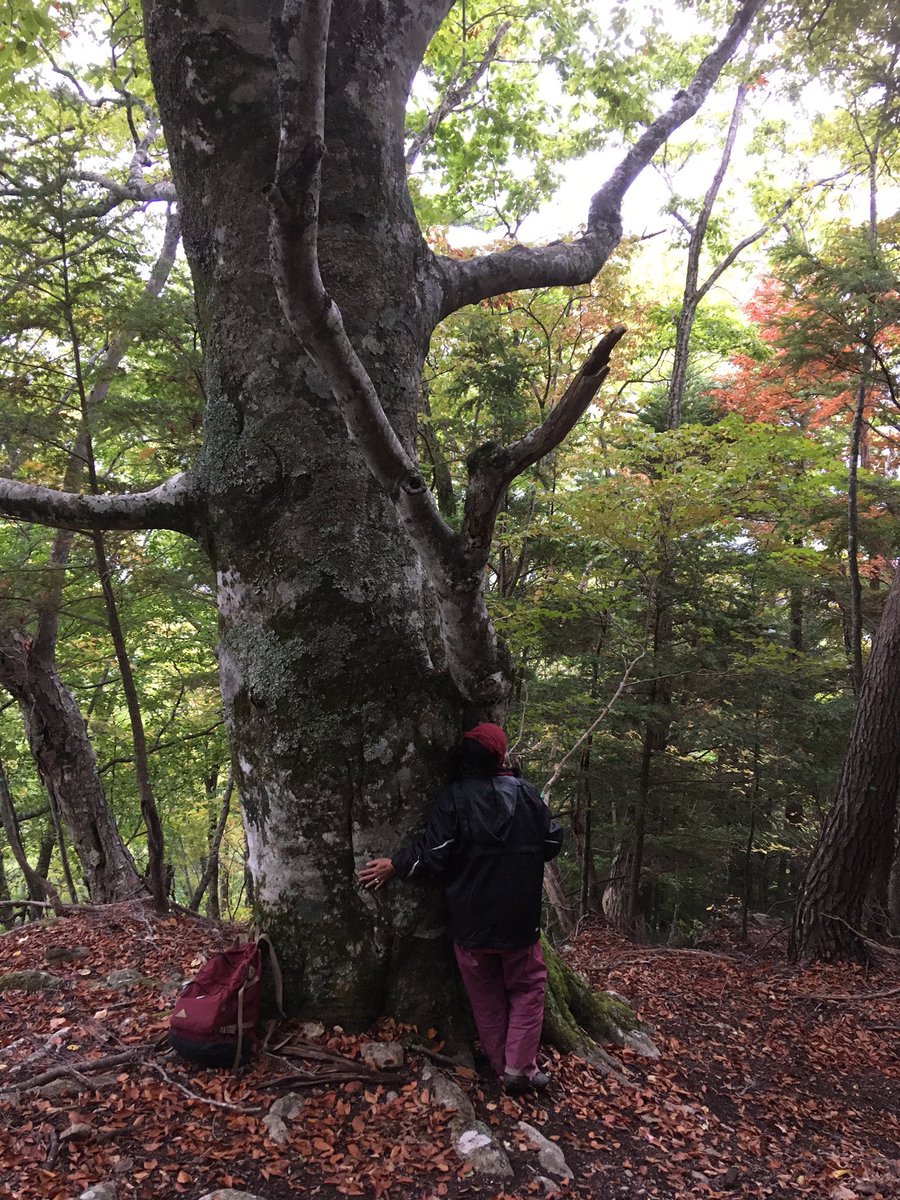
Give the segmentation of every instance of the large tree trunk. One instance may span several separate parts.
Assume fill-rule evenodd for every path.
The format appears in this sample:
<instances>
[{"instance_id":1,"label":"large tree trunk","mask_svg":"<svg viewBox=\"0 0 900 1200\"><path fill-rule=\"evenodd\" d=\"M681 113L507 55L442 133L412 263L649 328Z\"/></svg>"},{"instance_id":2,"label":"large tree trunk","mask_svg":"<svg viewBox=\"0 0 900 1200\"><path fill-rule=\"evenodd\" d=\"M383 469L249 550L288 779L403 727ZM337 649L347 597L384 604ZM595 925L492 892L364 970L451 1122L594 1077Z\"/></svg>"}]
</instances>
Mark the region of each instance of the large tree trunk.
<instances>
[{"instance_id":1,"label":"large tree trunk","mask_svg":"<svg viewBox=\"0 0 900 1200\"><path fill-rule=\"evenodd\" d=\"M29 744L42 781L69 831L91 899L100 903L132 898L143 891L143 885L133 861L122 840L108 806L84 719L74 698L60 677L53 658L45 659L38 651L37 644L15 631L7 630L0 640L0 682L18 702L22 712Z\"/></svg>"},{"instance_id":2,"label":"large tree trunk","mask_svg":"<svg viewBox=\"0 0 900 1200\"><path fill-rule=\"evenodd\" d=\"M424 802L440 783L445 749L461 729L462 703L440 668L419 563L394 509L352 442L327 384L285 324L269 271L267 190L275 171L277 102L269 43L275 5L244 2L212 21L201 39L168 4L149 8L148 29L157 87L184 212L184 243L194 274L204 325L208 400L204 446L197 472L207 496L206 541L217 571L222 691L247 831L256 910L278 946L290 1006L358 1027L387 1009L426 1024L446 1011L449 963L431 893L397 887L376 897L354 885L358 865L395 847L420 821ZM329 123L321 209L320 250L323 275L401 440L412 454L420 374L431 326L408 299L419 290L425 248L413 217L402 167L402 114L405 97L382 85L399 74L385 65L393 26L357 5L336 6L329 63Z\"/></svg>"},{"instance_id":3,"label":"large tree trunk","mask_svg":"<svg viewBox=\"0 0 900 1200\"><path fill-rule=\"evenodd\" d=\"M865 958L867 949L859 934L872 875L886 843L892 843L900 777L900 571L896 572L860 689L857 708L835 800L827 816L805 878L795 913L791 938L791 953L794 958Z\"/></svg>"}]
</instances>

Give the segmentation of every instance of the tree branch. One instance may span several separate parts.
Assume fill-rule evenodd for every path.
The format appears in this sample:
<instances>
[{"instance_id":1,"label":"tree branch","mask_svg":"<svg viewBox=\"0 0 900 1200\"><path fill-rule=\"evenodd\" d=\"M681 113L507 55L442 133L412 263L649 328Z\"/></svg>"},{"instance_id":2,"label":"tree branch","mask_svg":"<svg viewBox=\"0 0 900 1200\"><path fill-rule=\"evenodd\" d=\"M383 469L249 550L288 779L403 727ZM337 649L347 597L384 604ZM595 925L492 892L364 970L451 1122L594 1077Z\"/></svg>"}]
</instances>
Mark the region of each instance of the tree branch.
<instances>
[{"instance_id":1,"label":"tree branch","mask_svg":"<svg viewBox=\"0 0 900 1200\"><path fill-rule=\"evenodd\" d=\"M193 480L189 473L182 473L145 492L99 495L77 495L15 480L0 478L0 515L54 527L84 531L89 530L166 528L192 535L196 535L199 504Z\"/></svg>"},{"instance_id":2,"label":"tree branch","mask_svg":"<svg viewBox=\"0 0 900 1200\"><path fill-rule=\"evenodd\" d=\"M677 93L668 109L653 121L625 155L604 185L592 196L585 233L571 242L556 241L540 248L517 246L509 250L465 260L435 258L443 290L443 301L438 319L487 297L525 288L583 284L594 278L622 236L621 206L627 190L670 135L698 111L722 70L746 34L764 0L743 0L724 37L702 62L688 88Z\"/></svg>"},{"instance_id":3,"label":"tree branch","mask_svg":"<svg viewBox=\"0 0 900 1200\"><path fill-rule=\"evenodd\" d=\"M562 442L585 412L608 374L611 352L627 330L618 324L595 346L560 400L541 424L510 446L502 448L491 442L485 443L469 460L469 478L464 517L458 545L469 567L482 567L486 561L498 511L506 489L512 480L555 448Z\"/></svg>"},{"instance_id":4,"label":"tree branch","mask_svg":"<svg viewBox=\"0 0 900 1200\"><path fill-rule=\"evenodd\" d=\"M512 25L512 21L508 20L501 23L480 61L464 80L459 79L462 69L462 65L458 68L438 104L431 114L422 130L411 135L410 142L405 158L407 169L411 168L424 148L434 137L440 125L447 116L461 105L471 94L478 82L498 53L501 41Z\"/></svg>"}]
</instances>

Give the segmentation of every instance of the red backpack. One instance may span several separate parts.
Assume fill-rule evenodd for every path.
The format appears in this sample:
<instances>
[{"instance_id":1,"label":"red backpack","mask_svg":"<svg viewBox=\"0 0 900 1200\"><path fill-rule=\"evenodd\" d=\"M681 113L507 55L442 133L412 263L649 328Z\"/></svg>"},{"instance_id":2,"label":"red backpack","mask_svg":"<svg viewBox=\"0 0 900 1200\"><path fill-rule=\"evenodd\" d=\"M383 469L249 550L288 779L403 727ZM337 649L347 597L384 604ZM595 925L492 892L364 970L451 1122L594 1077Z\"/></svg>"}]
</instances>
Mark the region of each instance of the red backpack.
<instances>
[{"instance_id":1,"label":"red backpack","mask_svg":"<svg viewBox=\"0 0 900 1200\"><path fill-rule=\"evenodd\" d=\"M170 1019L169 1042L173 1049L183 1057L209 1067L236 1067L248 1061L254 1048L261 1001L264 951L273 975L277 1008L281 1011L281 975L269 938L263 935L256 939L215 954L206 962L194 980L188 983L179 996Z\"/></svg>"}]
</instances>

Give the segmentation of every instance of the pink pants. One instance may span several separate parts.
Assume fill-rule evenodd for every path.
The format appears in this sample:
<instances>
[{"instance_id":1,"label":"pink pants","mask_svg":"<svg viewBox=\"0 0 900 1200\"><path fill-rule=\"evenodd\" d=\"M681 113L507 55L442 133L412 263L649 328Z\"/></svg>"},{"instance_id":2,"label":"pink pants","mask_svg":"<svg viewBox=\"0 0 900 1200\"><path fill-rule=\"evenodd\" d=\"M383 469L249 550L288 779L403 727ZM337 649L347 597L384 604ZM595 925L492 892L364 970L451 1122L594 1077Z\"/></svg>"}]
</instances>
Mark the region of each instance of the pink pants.
<instances>
[{"instance_id":1,"label":"pink pants","mask_svg":"<svg viewBox=\"0 0 900 1200\"><path fill-rule=\"evenodd\" d=\"M507 1073L531 1077L538 1069L536 1059L543 1023L545 985L547 974L540 942L514 950L472 949L454 945L455 954L471 1004L480 1040L493 1069L500 1075Z\"/></svg>"}]
</instances>

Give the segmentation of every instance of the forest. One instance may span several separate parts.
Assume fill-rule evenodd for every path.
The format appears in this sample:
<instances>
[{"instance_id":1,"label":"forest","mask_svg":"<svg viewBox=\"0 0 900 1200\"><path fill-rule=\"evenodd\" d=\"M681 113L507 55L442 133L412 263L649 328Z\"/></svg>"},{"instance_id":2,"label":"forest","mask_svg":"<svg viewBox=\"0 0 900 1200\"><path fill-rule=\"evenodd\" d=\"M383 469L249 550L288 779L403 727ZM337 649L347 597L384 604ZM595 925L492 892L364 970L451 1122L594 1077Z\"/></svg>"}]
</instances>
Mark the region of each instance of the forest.
<instances>
[{"instance_id":1,"label":"forest","mask_svg":"<svg viewBox=\"0 0 900 1200\"><path fill-rule=\"evenodd\" d=\"M781 962L864 972L895 961L900 943L900 287L900 18L891 3L841 0L610 0L334 0L178 0L6 0L0 20L0 926L10 935L139 898L162 924L194 913L228 927L257 920L279 947L292 1014L355 1033L379 1018L448 1031L459 1008L435 895L411 888L366 895L355 872L417 831L460 731L483 719L506 727L513 756L566 829L563 853L545 872L545 926L551 944L569 949L585 935L647 952L745 952L771 937ZM601 985L582 948L571 963Z\"/></svg>"}]
</instances>

